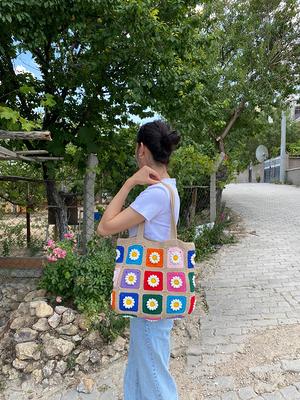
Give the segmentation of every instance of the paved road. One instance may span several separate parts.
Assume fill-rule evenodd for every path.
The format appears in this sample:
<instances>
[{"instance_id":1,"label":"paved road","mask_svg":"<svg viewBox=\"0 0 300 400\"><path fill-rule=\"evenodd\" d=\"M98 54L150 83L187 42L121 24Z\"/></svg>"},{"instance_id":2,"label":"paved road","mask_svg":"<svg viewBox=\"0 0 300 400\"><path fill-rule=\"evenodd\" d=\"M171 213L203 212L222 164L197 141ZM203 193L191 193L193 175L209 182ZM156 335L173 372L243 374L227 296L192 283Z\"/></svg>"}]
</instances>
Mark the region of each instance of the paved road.
<instances>
[{"instance_id":1,"label":"paved road","mask_svg":"<svg viewBox=\"0 0 300 400\"><path fill-rule=\"evenodd\" d=\"M288 185L264 184L229 184L224 191L224 198L226 205L242 216L248 233L241 238L238 244L221 249L216 258L215 272L202 282L210 312L203 318L201 327L202 335L201 344L193 343L188 350L188 367L197 379L195 385L199 387L204 397L193 395L192 399L222 400L279 399L291 400L300 398L300 188Z\"/></svg>"}]
</instances>

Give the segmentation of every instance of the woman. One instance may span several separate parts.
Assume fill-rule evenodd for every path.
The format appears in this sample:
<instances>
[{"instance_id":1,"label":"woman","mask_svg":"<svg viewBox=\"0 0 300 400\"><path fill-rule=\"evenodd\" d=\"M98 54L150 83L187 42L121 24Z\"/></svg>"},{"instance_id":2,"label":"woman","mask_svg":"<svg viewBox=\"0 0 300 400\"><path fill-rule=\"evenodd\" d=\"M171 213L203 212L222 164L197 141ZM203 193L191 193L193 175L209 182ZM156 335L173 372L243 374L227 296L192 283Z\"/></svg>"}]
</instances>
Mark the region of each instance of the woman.
<instances>
[{"instance_id":1,"label":"woman","mask_svg":"<svg viewBox=\"0 0 300 400\"><path fill-rule=\"evenodd\" d=\"M143 124L138 131L135 155L139 170L127 180L108 206L100 221L97 231L99 235L110 235L129 229L129 236L135 236L137 232L137 225L145 220L144 235L147 239L164 241L170 238L170 226L171 218L170 195L169 191L160 181L170 184L174 192L174 203L176 223L178 222L180 201L176 185L176 179L170 177L167 171L170 155L180 140L179 134L171 129L165 122L159 120ZM164 319L156 321L152 321L133 316L130 320L130 338L128 360L125 371L124 380L124 400L178 400L176 384L169 371L170 347L170 334L174 323L174 319ZM149 185L145 190L141 192L129 206L122 211L122 207L129 192L136 185L145 185Z\"/></svg>"}]
</instances>

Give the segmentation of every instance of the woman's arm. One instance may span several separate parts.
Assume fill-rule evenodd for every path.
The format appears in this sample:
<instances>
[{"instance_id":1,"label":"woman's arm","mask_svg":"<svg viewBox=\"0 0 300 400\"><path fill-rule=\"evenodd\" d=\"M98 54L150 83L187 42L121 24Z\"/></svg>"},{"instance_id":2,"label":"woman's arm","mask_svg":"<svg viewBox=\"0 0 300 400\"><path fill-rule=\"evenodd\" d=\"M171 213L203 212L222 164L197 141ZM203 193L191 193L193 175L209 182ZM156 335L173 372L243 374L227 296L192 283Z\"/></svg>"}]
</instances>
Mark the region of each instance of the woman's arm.
<instances>
[{"instance_id":1,"label":"woman's arm","mask_svg":"<svg viewBox=\"0 0 300 400\"><path fill-rule=\"evenodd\" d=\"M131 227L140 223L145 220L144 216L134 210L130 207L128 207L122 211L121 210L126 199L131 189L138 184L150 184L157 183L160 179L158 173L149 167L145 166L135 173L132 177L128 178L121 188L108 205L101 219L97 228L97 234L103 236L115 234L123 231ZM152 179L150 175L151 175L158 179Z\"/></svg>"}]
</instances>

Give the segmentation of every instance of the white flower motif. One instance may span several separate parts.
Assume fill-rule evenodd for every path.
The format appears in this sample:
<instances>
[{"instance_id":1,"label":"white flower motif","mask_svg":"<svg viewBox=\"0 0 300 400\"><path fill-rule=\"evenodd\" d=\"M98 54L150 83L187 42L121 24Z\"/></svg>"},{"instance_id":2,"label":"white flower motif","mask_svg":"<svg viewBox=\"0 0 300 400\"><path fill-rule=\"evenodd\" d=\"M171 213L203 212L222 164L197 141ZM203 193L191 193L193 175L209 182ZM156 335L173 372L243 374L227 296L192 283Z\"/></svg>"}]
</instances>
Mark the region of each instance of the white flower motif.
<instances>
[{"instance_id":1,"label":"white flower motif","mask_svg":"<svg viewBox=\"0 0 300 400\"><path fill-rule=\"evenodd\" d=\"M123 299L123 306L128 309L132 308L134 306L135 302L134 298L130 296L125 296Z\"/></svg>"},{"instance_id":2,"label":"white flower motif","mask_svg":"<svg viewBox=\"0 0 300 400\"><path fill-rule=\"evenodd\" d=\"M151 262L152 263L156 264L157 263L160 261L160 256L158 252L151 252L149 256L149 258Z\"/></svg>"},{"instance_id":3,"label":"white flower motif","mask_svg":"<svg viewBox=\"0 0 300 400\"><path fill-rule=\"evenodd\" d=\"M152 311L157 309L158 307L158 301L156 299L152 298L148 299L148 300L146 304L147 308Z\"/></svg>"},{"instance_id":4,"label":"white flower motif","mask_svg":"<svg viewBox=\"0 0 300 400\"><path fill-rule=\"evenodd\" d=\"M179 288L183 285L182 278L181 280L180 276L174 276L171 280L171 286L174 288Z\"/></svg>"},{"instance_id":5,"label":"white flower motif","mask_svg":"<svg viewBox=\"0 0 300 400\"><path fill-rule=\"evenodd\" d=\"M174 252L170 253L170 260L172 264L179 264L181 260L181 253L178 251L172 251Z\"/></svg>"},{"instance_id":6,"label":"white flower motif","mask_svg":"<svg viewBox=\"0 0 300 400\"><path fill-rule=\"evenodd\" d=\"M195 265L195 255L197 254L193 253L190 259L192 265Z\"/></svg>"},{"instance_id":7,"label":"white flower motif","mask_svg":"<svg viewBox=\"0 0 300 400\"><path fill-rule=\"evenodd\" d=\"M196 300L195 298L194 304L193 304L191 312L193 312L195 309L196 304Z\"/></svg>"},{"instance_id":8,"label":"white flower motif","mask_svg":"<svg viewBox=\"0 0 300 400\"><path fill-rule=\"evenodd\" d=\"M130 273L126 274L125 278L125 282L129 285L134 285L136 283L137 279L137 275L133 272L128 272Z\"/></svg>"},{"instance_id":9,"label":"white flower motif","mask_svg":"<svg viewBox=\"0 0 300 400\"><path fill-rule=\"evenodd\" d=\"M149 276L147 281L149 285L149 286L153 287L157 287L159 284L160 280L158 276L153 274Z\"/></svg>"},{"instance_id":10,"label":"white flower motif","mask_svg":"<svg viewBox=\"0 0 300 400\"><path fill-rule=\"evenodd\" d=\"M196 287L195 275L193 275L192 280L194 288Z\"/></svg>"},{"instance_id":11,"label":"white flower motif","mask_svg":"<svg viewBox=\"0 0 300 400\"><path fill-rule=\"evenodd\" d=\"M120 250L118 249L116 249L116 261L120 258L121 254Z\"/></svg>"},{"instance_id":12,"label":"white flower motif","mask_svg":"<svg viewBox=\"0 0 300 400\"><path fill-rule=\"evenodd\" d=\"M178 299L173 299L171 302L170 306L173 311L179 311L182 307L182 302Z\"/></svg>"},{"instance_id":13,"label":"white flower motif","mask_svg":"<svg viewBox=\"0 0 300 400\"><path fill-rule=\"evenodd\" d=\"M136 260L138 259L140 255L140 251L136 248L134 248L130 251L129 256L129 258L132 260Z\"/></svg>"}]
</instances>

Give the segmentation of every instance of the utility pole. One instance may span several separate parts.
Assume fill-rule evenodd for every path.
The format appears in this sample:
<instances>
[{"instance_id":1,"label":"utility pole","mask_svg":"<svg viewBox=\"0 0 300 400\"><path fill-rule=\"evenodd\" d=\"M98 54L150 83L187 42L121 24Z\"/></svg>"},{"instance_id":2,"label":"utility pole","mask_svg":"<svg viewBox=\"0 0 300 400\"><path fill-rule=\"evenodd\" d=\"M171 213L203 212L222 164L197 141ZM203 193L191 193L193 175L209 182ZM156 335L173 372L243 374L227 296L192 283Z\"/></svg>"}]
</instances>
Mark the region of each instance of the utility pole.
<instances>
[{"instance_id":1,"label":"utility pole","mask_svg":"<svg viewBox=\"0 0 300 400\"><path fill-rule=\"evenodd\" d=\"M281 128L281 143L280 162L280 181L283 185L285 183L286 175L286 116L285 111L282 111Z\"/></svg>"}]
</instances>

